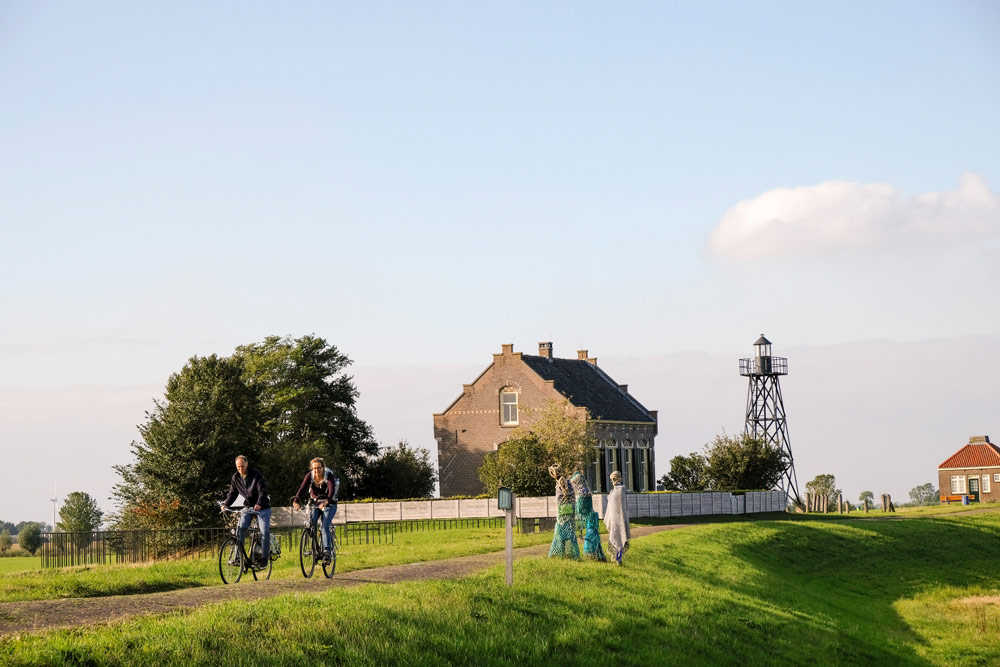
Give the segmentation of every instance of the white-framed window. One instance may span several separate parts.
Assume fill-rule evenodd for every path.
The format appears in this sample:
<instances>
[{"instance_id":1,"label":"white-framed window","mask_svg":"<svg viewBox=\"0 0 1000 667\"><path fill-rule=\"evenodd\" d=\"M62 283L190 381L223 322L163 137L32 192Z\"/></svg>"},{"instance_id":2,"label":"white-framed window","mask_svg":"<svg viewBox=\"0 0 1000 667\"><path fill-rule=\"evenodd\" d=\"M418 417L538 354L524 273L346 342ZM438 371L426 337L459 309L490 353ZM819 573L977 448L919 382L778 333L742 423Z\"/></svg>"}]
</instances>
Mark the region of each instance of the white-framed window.
<instances>
[{"instance_id":1,"label":"white-framed window","mask_svg":"<svg viewBox=\"0 0 1000 667\"><path fill-rule=\"evenodd\" d=\"M502 391L500 396L501 410L501 424L507 426L518 425L518 396L516 392L510 391Z\"/></svg>"},{"instance_id":2,"label":"white-framed window","mask_svg":"<svg viewBox=\"0 0 1000 667\"><path fill-rule=\"evenodd\" d=\"M622 471L624 485L627 490L634 491L633 477L632 470L633 465L632 450L628 449L621 449L623 462Z\"/></svg>"},{"instance_id":3,"label":"white-framed window","mask_svg":"<svg viewBox=\"0 0 1000 667\"><path fill-rule=\"evenodd\" d=\"M965 475L951 475L950 478L951 494L963 494L967 493Z\"/></svg>"},{"instance_id":4,"label":"white-framed window","mask_svg":"<svg viewBox=\"0 0 1000 667\"><path fill-rule=\"evenodd\" d=\"M1000 483L1000 473L993 475L993 482Z\"/></svg>"},{"instance_id":5,"label":"white-framed window","mask_svg":"<svg viewBox=\"0 0 1000 667\"><path fill-rule=\"evenodd\" d=\"M648 459L648 451L644 449L638 449L635 453L638 463L639 485L638 483L639 491L643 492L648 491L647 471Z\"/></svg>"},{"instance_id":6,"label":"white-framed window","mask_svg":"<svg viewBox=\"0 0 1000 667\"><path fill-rule=\"evenodd\" d=\"M982 475L982 493L991 493L991 482L989 473Z\"/></svg>"}]
</instances>

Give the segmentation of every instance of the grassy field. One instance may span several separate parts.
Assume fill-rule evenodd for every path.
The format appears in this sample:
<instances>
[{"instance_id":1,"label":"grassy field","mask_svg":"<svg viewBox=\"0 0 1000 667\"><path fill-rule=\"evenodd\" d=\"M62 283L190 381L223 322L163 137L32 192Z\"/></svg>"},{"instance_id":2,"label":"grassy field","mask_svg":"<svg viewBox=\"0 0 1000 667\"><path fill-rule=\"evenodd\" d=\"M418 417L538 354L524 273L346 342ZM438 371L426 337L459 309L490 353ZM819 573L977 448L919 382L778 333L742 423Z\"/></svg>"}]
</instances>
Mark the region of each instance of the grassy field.
<instances>
[{"instance_id":1,"label":"grassy field","mask_svg":"<svg viewBox=\"0 0 1000 667\"><path fill-rule=\"evenodd\" d=\"M1000 512L950 513L890 520L797 516L765 521L721 521L638 539L622 568L602 564L531 558L515 563L515 587L504 587L501 567L461 580L366 586L314 594L288 595L250 603L234 602L102 627L0 639L0 653L8 664L400 664L753 664L891 664L990 665L1000 663L1000 589L996 575L1000 551Z\"/></svg>"},{"instance_id":2,"label":"grassy field","mask_svg":"<svg viewBox=\"0 0 1000 667\"><path fill-rule=\"evenodd\" d=\"M73 597L91 597L138 594L202 586L221 585L217 562L213 559L168 561L145 565L99 565L17 572L0 570L5 575L0 580L0 602L5 602ZM503 549L504 533L502 528L460 528L411 532L397 532L393 543L380 545L344 545L338 553L337 571L341 572L491 552ZM290 552L286 546L284 554L274 564L272 578L301 577L297 547ZM550 533L514 534L516 547L549 542L553 537ZM31 564L21 568L38 568L40 559L0 558L0 568L8 561L26 561Z\"/></svg>"},{"instance_id":3,"label":"grassy field","mask_svg":"<svg viewBox=\"0 0 1000 667\"><path fill-rule=\"evenodd\" d=\"M40 558L36 557L8 557L4 558L0 558L0 575L5 575L12 572L18 572L37 569L40 567Z\"/></svg>"}]
</instances>

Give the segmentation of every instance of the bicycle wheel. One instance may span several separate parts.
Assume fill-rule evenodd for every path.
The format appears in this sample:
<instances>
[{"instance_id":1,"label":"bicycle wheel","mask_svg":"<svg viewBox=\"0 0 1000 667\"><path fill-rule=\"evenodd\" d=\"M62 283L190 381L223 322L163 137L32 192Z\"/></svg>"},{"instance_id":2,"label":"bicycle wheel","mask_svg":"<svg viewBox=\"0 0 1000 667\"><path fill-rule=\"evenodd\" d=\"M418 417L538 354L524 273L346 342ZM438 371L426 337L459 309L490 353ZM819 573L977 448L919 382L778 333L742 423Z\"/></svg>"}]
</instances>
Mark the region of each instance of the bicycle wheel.
<instances>
[{"instance_id":1,"label":"bicycle wheel","mask_svg":"<svg viewBox=\"0 0 1000 667\"><path fill-rule=\"evenodd\" d=\"M305 578L310 578L313 574L315 567L315 562L313 546L314 545L312 528L306 527L302 533L300 543L300 564L302 572Z\"/></svg>"},{"instance_id":2,"label":"bicycle wheel","mask_svg":"<svg viewBox=\"0 0 1000 667\"><path fill-rule=\"evenodd\" d=\"M219 571L224 584L236 583L240 580L245 569L244 565L243 554L238 541L233 537L228 537L221 544L219 554Z\"/></svg>"},{"instance_id":3,"label":"bicycle wheel","mask_svg":"<svg viewBox=\"0 0 1000 667\"><path fill-rule=\"evenodd\" d=\"M328 564L324 558L322 568L326 578L332 578L335 572L337 551L336 546L336 542L333 538L333 531L331 527L331 540L332 542L330 554L330 561Z\"/></svg>"},{"instance_id":4,"label":"bicycle wheel","mask_svg":"<svg viewBox=\"0 0 1000 667\"><path fill-rule=\"evenodd\" d=\"M260 533L254 533L251 542L251 548L249 553L250 568L255 581L259 579L258 573L262 574L265 580L270 578L272 567L272 562L268 551L262 558L266 559L264 565L257 565L256 561L259 553L266 553L261 550L261 537Z\"/></svg>"}]
</instances>

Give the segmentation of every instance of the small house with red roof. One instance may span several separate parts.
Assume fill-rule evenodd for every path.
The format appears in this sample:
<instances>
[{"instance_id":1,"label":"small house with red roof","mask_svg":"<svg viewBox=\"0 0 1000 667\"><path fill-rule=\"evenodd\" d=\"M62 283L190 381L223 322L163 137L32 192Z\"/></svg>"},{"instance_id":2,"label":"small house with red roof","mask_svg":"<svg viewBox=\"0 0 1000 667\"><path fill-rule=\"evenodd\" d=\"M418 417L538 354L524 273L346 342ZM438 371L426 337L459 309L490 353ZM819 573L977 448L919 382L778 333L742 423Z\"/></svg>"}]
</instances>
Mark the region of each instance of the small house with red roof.
<instances>
[{"instance_id":1,"label":"small house with red roof","mask_svg":"<svg viewBox=\"0 0 1000 667\"><path fill-rule=\"evenodd\" d=\"M972 501L990 502L1000 500L1000 448L990 442L989 436L972 436L968 443L938 466L941 502L961 500L961 496L968 495Z\"/></svg>"}]
</instances>

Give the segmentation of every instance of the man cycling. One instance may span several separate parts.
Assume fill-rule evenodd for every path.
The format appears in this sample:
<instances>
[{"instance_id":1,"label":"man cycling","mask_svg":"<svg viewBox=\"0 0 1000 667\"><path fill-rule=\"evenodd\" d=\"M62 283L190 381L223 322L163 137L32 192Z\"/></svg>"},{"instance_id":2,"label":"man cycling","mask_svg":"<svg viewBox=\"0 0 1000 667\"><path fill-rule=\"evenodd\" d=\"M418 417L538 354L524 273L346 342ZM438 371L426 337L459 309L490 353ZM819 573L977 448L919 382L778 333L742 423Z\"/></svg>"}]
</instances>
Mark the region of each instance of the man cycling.
<instances>
[{"instance_id":1,"label":"man cycling","mask_svg":"<svg viewBox=\"0 0 1000 667\"><path fill-rule=\"evenodd\" d=\"M232 478L228 494L222 504L224 510L229 509L229 505L240 495L244 498L244 509L252 507L258 516L258 523L261 527L263 554L251 554L259 566L264 566L270 556L270 528L271 506L265 480L259 469L249 469L247 456L239 455L235 460L237 471ZM243 546L246 531L252 519L253 513L245 511L240 516L237 532L237 538Z\"/></svg>"},{"instance_id":2,"label":"man cycling","mask_svg":"<svg viewBox=\"0 0 1000 667\"><path fill-rule=\"evenodd\" d=\"M307 488L310 496L315 503L310 519L310 525L314 525L321 513L322 517L321 527L324 556L324 564L329 564L331 544L330 526L337 510L337 494L339 490L339 480L330 469L326 468L323 458L318 457L311 460L310 468L292 502L294 510L299 510L301 506L301 501Z\"/></svg>"}]
</instances>

